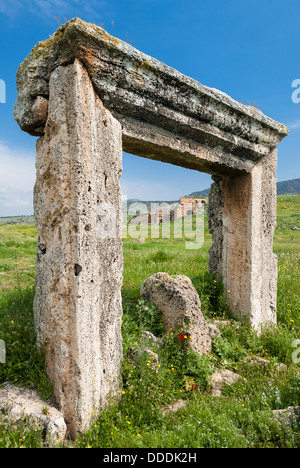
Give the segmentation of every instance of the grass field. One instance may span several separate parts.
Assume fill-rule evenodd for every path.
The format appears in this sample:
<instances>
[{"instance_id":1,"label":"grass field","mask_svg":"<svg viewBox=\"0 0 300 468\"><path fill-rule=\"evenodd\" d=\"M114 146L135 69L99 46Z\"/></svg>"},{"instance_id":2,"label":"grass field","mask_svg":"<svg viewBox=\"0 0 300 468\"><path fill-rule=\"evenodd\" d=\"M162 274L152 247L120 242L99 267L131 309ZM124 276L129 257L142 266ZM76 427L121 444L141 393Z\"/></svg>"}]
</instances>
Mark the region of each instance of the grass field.
<instances>
[{"instance_id":1,"label":"grass field","mask_svg":"<svg viewBox=\"0 0 300 468\"><path fill-rule=\"evenodd\" d=\"M139 244L136 240L124 239L123 326L123 393L121 402L114 404L93 421L90 429L75 442L64 442L59 446L86 447L124 447L166 448L223 447L300 448L299 427L283 428L273 419L272 410L300 405L300 369L295 360L295 340L300 339L300 232L296 228L300 228L300 195L278 196L278 222L274 242L274 251L278 256L278 326L274 329L268 328L259 336L250 329L247 323L241 324L233 320L223 297L222 285L207 273L208 256L211 240L205 219L204 246L197 250L185 250L185 239L150 239L144 231L145 244ZM0 383L8 380L37 389L45 400L52 394L52 388L46 376L43 357L36 352L32 312L35 277L35 252L38 235L33 224L4 224L0 223L0 338L7 343L7 363L0 365ZM221 337L214 340L212 354L201 357L179 346L177 334L164 334L158 313L154 307L139 298L140 283L159 270L173 275L184 274L190 277L200 296L203 313L208 321L224 318L231 321L231 326L222 328ZM0 416L0 447L46 447L41 430L25 425L8 429L3 416ZM210 395L209 376L219 367L233 370L245 378L231 387L225 387L220 398ZM144 330L149 330L161 339L161 346L152 346L152 350L158 358L152 361L148 354L139 351L147 346ZM185 407L176 413L165 414L162 409L180 399L187 401ZM250 365L252 360L258 357L271 361L267 369ZM277 363L285 363L285 371L276 371Z\"/></svg>"}]
</instances>

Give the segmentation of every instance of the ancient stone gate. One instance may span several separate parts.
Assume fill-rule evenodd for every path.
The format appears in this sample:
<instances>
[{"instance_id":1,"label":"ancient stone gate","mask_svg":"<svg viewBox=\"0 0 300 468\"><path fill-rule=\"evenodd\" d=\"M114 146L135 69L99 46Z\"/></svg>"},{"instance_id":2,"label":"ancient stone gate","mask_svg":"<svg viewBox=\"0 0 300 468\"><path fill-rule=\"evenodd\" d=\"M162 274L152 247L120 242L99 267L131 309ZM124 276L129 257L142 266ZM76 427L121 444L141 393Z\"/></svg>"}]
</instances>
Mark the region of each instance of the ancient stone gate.
<instances>
[{"instance_id":1,"label":"ancient stone gate","mask_svg":"<svg viewBox=\"0 0 300 468\"><path fill-rule=\"evenodd\" d=\"M212 174L215 182L212 187L210 205L210 230L214 239L210 254L210 270L219 274L224 282L232 310L242 316L247 316L254 328L276 320L277 260L272 251L273 236L276 220L276 176L277 144L289 133L286 127L265 116L257 109L240 104L221 92L204 86L111 36L97 26L74 19L61 27L49 40L39 43L21 65L17 75L18 96L14 115L22 130L38 137L36 165L37 178L34 193L35 215L39 236L37 254L37 279L34 309L38 343L45 346L48 375L53 383L56 400L73 436L88 426L92 414L105 404L109 394L119 394L121 386L120 372L122 357L121 322L122 313L121 294L122 277L121 194L119 182L122 169L122 151ZM101 235L102 208L105 203L115 210L115 236Z\"/></svg>"}]
</instances>

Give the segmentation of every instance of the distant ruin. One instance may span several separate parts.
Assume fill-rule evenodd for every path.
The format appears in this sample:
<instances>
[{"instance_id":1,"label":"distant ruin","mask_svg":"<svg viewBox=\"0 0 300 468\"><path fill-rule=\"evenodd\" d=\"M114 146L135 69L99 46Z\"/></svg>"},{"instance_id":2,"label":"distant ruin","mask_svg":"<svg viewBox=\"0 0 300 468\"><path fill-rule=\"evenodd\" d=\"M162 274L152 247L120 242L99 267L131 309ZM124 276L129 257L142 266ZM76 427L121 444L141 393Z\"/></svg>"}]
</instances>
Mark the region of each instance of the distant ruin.
<instances>
[{"instance_id":1,"label":"distant ruin","mask_svg":"<svg viewBox=\"0 0 300 468\"><path fill-rule=\"evenodd\" d=\"M53 383L55 399L73 437L88 427L92 416L106 405L110 396L121 394L122 339L121 334L122 307L121 294L123 261L121 232L122 225L120 177L122 170L122 151L208 173L213 176L209 207L209 228L213 238L209 264L210 271L218 274L224 282L227 300L236 317L247 317L254 329L276 321L277 259L273 252L273 238L276 221L276 179L277 145L289 133L285 126L267 117L255 108L238 103L222 92L207 87L133 48L98 27L75 18L59 28L52 38L38 44L20 66L17 75L18 95L14 115L22 130L39 137L36 147L36 182L34 192L35 217L38 232L36 293L34 305L35 322L39 348L44 345L48 375ZM108 235L104 225L105 213L111 214L115 235Z\"/></svg>"},{"instance_id":2,"label":"distant ruin","mask_svg":"<svg viewBox=\"0 0 300 468\"><path fill-rule=\"evenodd\" d=\"M157 209L158 208L153 209L153 210L138 214L132 218L129 222L130 225L157 224L160 224L166 222L170 222L188 216L196 215L198 209L203 206L208 204L208 200L204 198L191 198L181 197L178 203L173 203L169 204L165 203ZM137 203L137 209L139 206Z\"/></svg>"}]
</instances>

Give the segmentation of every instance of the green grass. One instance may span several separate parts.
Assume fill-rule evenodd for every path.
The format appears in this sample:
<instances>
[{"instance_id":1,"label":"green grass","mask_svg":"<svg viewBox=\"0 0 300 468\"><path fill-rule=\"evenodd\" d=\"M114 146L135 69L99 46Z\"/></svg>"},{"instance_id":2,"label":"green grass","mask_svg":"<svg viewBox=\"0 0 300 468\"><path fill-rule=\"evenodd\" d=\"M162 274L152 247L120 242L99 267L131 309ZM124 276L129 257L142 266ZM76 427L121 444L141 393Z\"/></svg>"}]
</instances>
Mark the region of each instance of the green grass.
<instances>
[{"instance_id":1,"label":"green grass","mask_svg":"<svg viewBox=\"0 0 300 468\"><path fill-rule=\"evenodd\" d=\"M116 448L171 448L218 447L243 448L300 448L299 427L282 429L272 416L272 410L300 405L300 366L292 361L293 342L300 337L300 233L292 228L299 226L300 196L278 196L278 226L275 233L274 250L278 255L278 327L265 329L259 337L246 323L241 324L232 319L224 298L222 284L207 272L208 256L211 240L205 223L204 246L199 250L185 250L185 239L152 239L145 236L146 244L139 244L136 240L124 239L123 321L122 326L124 356L122 369L123 381L123 394L120 402L112 402L109 408L93 419L91 427L74 442L66 442L59 446ZM52 388L46 376L43 356L36 352L32 308L34 294L36 231L33 225L0 225L0 289L0 338L7 343L7 365L0 364L0 383L7 380L37 389L45 400L51 394ZM210 355L201 357L186 347L187 341L178 340L178 333L164 333L159 315L154 307L139 297L140 284L147 278L160 270L173 275L184 274L190 277L200 296L203 313L208 321L227 318L232 325L222 328L220 338L213 339L213 350ZM42 432L27 425L9 428L3 418L0 424L0 447L45 447ZM213 397L210 392L209 377L216 368L225 368L237 372L245 379L223 390L221 397ZM186 406L175 413L165 414L162 409L180 399L186 400ZM251 360L258 357L270 360L269 368L251 366ZM144 330L150 331L160 339L160 344L149 344ZM278 363L283 363L288 367L282 372L275 370ZM150 348L153 353L140 351Z\"/></svg>"},{"instance_id":2,"label":"green grass","mask_svg":"<svg viewBox=\"0 0 300 468\"><path fill-rule=\"evenodd\" d=\"M13 290L16 286L22 288L34 285L35 281L36 265L35 267L36 259L37 231L34 225L4 225L0 226L0 296L6 290Z\"/></svg>"},{"instance_id":3,"label":"green grass","mask_svg":"<svg viewBox=\"0 0 300 468\"><path fill-rule=\"evenodd\" d=\"M288 253L299 253L300 231L293 228L300 228L300 195L281 195L277 197L277 225L274 243L274 250L277 254Z\"/></svg>"},{"instance_id":4,"label":"green grass","mask_svg":"<svg viewBox=\"0 0 300 468\"><path fill-rule=\"evenodd\" d=\"M6 365L0 364L0 382L9 381L31 388L37 389L41 396L46 399L50 397L52 393L52 386L46 376L46 372L43 355L37 352L32 310L33 306L34 288L20 289L8 292L0 296L0 338L5 342L7 351Z\"/></svg>"}]
</instances>

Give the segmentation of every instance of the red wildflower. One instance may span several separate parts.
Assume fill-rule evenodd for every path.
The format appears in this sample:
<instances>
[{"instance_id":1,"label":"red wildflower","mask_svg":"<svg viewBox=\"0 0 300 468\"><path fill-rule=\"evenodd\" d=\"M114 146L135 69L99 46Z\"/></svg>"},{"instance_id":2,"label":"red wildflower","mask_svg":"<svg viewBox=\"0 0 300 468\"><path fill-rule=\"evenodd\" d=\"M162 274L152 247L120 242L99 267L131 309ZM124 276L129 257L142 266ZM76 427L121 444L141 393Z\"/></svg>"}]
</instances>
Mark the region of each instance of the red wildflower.
<instances>
[{"instance_id":1,"label":"red wildflower","mask_svg":"<svg viewBox=\"0 0 300 468\"><path fill-rule=\"evenodd\" d=\"M192 390L197 390L197 386L196 385L192 385Z\"/></svg>"},{"instance_id":2,"label":"red wildflower","mask_svg":"<svg viewBox=\"0 0 300 468\"><path fill-rule=\"evenodd\" d=\"M183 340L185 337L185 335L183 334L179 334L178 337L179 339Z\"/></svg>"}]
</instances>

